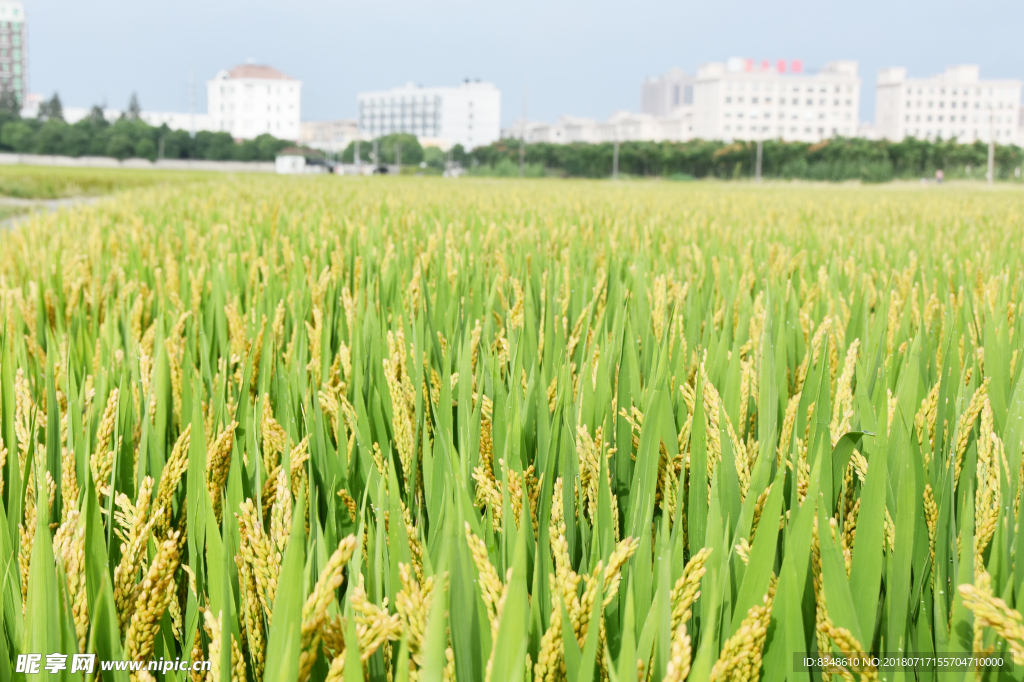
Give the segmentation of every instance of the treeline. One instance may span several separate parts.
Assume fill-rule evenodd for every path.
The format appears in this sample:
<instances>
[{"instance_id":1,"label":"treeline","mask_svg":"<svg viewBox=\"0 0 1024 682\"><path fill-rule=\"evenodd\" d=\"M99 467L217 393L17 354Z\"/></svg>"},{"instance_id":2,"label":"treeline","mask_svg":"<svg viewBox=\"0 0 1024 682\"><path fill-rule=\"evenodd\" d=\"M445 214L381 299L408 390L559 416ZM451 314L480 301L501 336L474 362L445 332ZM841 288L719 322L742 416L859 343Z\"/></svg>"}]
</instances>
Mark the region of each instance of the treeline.
<instances>
[{"instance_id":1,"label":"treeline","mask_svg":"<svg viewBox=\"0 0 1024 682\"><path fill-rule=\"evenodd\" d=\"M107 121L100 107L95 106L85 118L72 124L64 120L59 98L55 96L42 104L37 118L21 118L16 107L4 106L0 100L0 150L9 152L72 156L106 156L122 160L127 158L231 160L244 161L273 161L279 151L293 143L265 134L254 139L237 142L226 132L197 132L194 137L187 131L170 129L166 124L155 128L139 118L139 107L134 95L127 111L114 122Z\"/></svg>"},{"instance_id":2,"label":"treeline","mask_svg":"<svg viewBox=\"0 0 1024 682\"><path fill-rule=\"evenodd\" d=\"M942 170L946 178L984 178L986 174L988 147L986 143L960 144L953 140L932 142L925 140L907 139L900 142L877 141L854 138L834 138L814 144L773 140L763 142L762 175L766 178L836 181L855 180L874 182L935 176L936 170ZM643 177L656 176L683 178L747 178L755 175L756 143L694 140L685 142L620 142L618 167L620 174ZM530 176L541 170L548 175L598 178L612 175L613 145L580 143L566 144L526 144L525 159ZM506 139L470 151L470 166L487 174L518 174L520 142L514 139ZM1024 150L1014 145L997 145L995 149L995 172L997 179L1020 179Z\"/></svg>"},{"instance_id":3,"label":"treeline","mask_svg":"<svg viewBox=\"0 0 1024 682\"><path fill-rule=\"evenodd\" d=\"M462 145L456 144L447 154L436 146L423 147L416 136L408 133L394 133L371 140L361 141L357 144L359 149L358 156L359 162L363 164L377 163L387 165L400 163L404 166L420 166L442 171L448 161L465 167L468 157ZM346 164L355 163L357 142L353 141L340 154L339 160ZM376 149L377 160L373 158Z\"/></svg>"}]
</instances>

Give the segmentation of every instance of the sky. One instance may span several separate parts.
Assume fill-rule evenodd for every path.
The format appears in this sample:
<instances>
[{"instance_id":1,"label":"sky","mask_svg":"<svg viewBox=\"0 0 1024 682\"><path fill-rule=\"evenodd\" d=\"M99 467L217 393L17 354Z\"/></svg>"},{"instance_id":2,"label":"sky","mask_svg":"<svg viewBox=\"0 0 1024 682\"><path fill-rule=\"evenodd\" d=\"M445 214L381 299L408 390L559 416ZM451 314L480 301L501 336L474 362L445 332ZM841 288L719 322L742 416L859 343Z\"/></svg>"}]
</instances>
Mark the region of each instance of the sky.
<instances>
[{"instance_id":1,"label":"sky","mask_svg":"<svg viewBox=\"0 0 1024 682\"><path fill-rule=\"evenodd\" d=\"M494 82L501 90L503 126L522 116L525 93L528 119L551 121L564 114L604 119L617 110L639 110L641 80L677 66L693 73L701 63L739 56L760 60L801 59L808 70L837 59L857 59L862 80L861 120L873 121L875 73L886 66L906 66L910 76L927 76L959 62L980 64L982 78L1024 78L1024 3L1019 0L929 1L734 0L730 2L566 0L471 1L467 0L332 2L324 0L24 0L28 17L29 91L48 96L57 91L66 107L102 104L123 110L135 91L144 110L189 111L189 71L195 74L197 112L206 111L205 82L221 70L249 60L270 65L302 81L302 120L355 118L357 93L413 82L428 86L460 84L465 77Z\"/></svg>"}]
</instances>

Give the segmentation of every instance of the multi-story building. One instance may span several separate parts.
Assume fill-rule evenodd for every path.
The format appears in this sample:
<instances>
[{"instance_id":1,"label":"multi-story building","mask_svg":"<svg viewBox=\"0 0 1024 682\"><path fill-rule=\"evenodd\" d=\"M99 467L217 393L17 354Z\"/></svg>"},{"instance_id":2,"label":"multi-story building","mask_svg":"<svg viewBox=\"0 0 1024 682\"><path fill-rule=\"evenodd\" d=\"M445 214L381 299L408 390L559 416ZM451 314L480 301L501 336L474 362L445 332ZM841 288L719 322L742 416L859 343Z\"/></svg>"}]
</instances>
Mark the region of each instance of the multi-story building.
<instances>
[{"instance_id":1,"label":"multi-story building","mask_svg":"<svg viewBox=\"0 0 1024 682\"><path fill-rule=\"evenodd\" d=\"M331 153L343 152L350 143L358 137L358 122L354 120L343 119L341 120L311 121L302 121L298 142L308 147Z\"/></svg>"},{"instance_id":2,"label":"multi-story building","mask_svg":"<svg viewBox=\"0 0 1024 682\"><path fill-rule=\"evenodd\" d=\"M564 129L558 124L552 124L540 121L525 121L521 119L517 119L509 126L500 130L500 139L518 140L523 139L528 143L548 143L559 144L564 142Z\"/></svg>"},{"instance_id":3,"label":"multi-story building","mask_svg":"<svg viewBox=\"0 0 1024 682\"><path fill-rule=\"evenodd\" d=\"M459 144L467 150L490 144L500 138L501 93L492 83L466 80L462 85L455 87L421 87L411 83L385 91L365 92L358 95L359 134L367 140L394 133L406 133L415 135L425 141L445 148Z\"/></svg>"},{"instance_id":4,"label":"multi-story building","mask_svg":"<svg viewBox=\"0 0 1024 682\"><path fill-rule=\"evenodd\" d=\"M724 63L706 63L698 68L693 94L694 136L705 139L747 140L780 138L784 140L814 142L837 136L853 136L857 133L861 83L855 61L838 61L829 63L815 72L804 71L800 61L756 64L753 60L733 58Z\"/></svg>"},{"instance_id":5,"label":"multi-story building","mask_svg":"<svg viewBox=\"0 0 1024 682\"><path fill-rule=\"evenodd\" d=\"M229 132L235 139L252 139L266 132L280 139L297 140L300 133L301 107L301 82L284 74L269 66L252 64L244 64L229 70L223 70L207 83L208 116L215 131Z\"/></svg>"},{"instance_id":6,"label":"multi-story building","mask_svg":"<svg viewBox=\"0 0 1024 682\"><path fill-rule=\"evenodd\" d=\"M620 111L613 113L607 121L575 116L561 116L555 124L532 121L524 123L519 119L500 133L502 138L519 139L523 137L527 143L546 143L561 144L578 142L589 143L599 143L641 141L684 141L693 138L692 107L682 107L669 115L660 117L649 114Z\"/></svg>"},{"instance_id":7,"label":"multi-story building","mask_svg":"<svg viewBox=\"0 0 1024 682\"><path fill-rule=\"evenodd\" d=\"M693 104L693 93L694 77L680 68L673 68L660 76L644 79L641 85L641 113L659 117L669 116Z\"/></svg>"},{"instance_id":8,"label":"multi-story building","mask_svg":"<svg viewBox=\"0 0 1024 682\"><path fill-rule=\"evenodd\" d=\"M13 92L21 105L25 103L28 90L28 69L27 32L24 7L22 2L11 0L0 0L0 88Z\"/></svg>"},{"instance_id":9,"label":"multi-story building","mask_svg":"<svg viewBox=\"0 0 1024 682\"><path fill-rule=\"evenodd\" d=\"M878 73L876 101L876 126L881 137L895 141L910 137L933 140L955 138L961 142L988 141L992 139L1003 144L1021 142L1020 121L1022 82L1018 80L981 80L978 65L960 65L947 68L945 72L923 79L907 78L907 69L900 67L885 68Z\"/></svg>"}]
</instances>

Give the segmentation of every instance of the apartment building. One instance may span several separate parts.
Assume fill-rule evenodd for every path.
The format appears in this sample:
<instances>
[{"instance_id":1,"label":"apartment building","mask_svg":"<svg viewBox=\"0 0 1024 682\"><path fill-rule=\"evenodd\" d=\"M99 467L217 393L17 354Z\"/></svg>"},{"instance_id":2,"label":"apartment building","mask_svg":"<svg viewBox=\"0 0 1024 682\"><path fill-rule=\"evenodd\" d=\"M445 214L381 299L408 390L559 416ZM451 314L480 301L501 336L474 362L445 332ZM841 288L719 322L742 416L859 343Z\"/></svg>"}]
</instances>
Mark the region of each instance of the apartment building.
<instances>
[{"instance_id":1,"label":"apartment building","mask_svg":"<svg viewBox=\"0 0 1024 682\"><path fill-rule=\"evenodd\" d=\"M834 61L815 71L804 70L800 61L769 63L733 57L725 63L706 63L698 68L693 93L694 138L732 140L779 139L812 143L836 136L853 136L857 133L861 82L856 61Z\"/></svg>"},{"instance_id":2,"label":"apartment building","mask_svg":"<svg viewBox=\"0 0 1024 682\"><path fill-rule=\"evenodd\" d=\"M235 139L252 139L265 133L287 140L297 140L300 133L301 109L301 82L269 66L252 64L243 64L232 69L220 71L215 77L207 82L208 116L215 131L229 132Z\"/></svg>"},{"instance_id":3,"label":"apartment building","mask_svg":"<svg viewBox=\"0 0 1024 682\"><path fill-rule=\"evenodd\" d=\"M693 87L695 80L692 75L677 67L659 76L644 79L641 85L641 113L647 114L657 117L667 117L693 104Z\"/></svg>"},{"instance_id":4,"label":"apartment building","mask_svg":"<svg viewBox=\"0 0 1024 682\"><path fill-rule=\"evenodd\" d=\"M878 71L876 105L876 127L881 137L895 141L910 137L933 140L954 138L965 143L994 139L998 144L1022 143L1021 110L1022 81L1010 79L981 79L979 65L959 65L947 68L943 73L927 78L908 78L906 67L893 67Z\"/></svg>"},{"instance_id":5,"label":"apartment building","mask_svg":"<svg viewBox=\"0 0 1024 682\"><path fill-rule=\"evenodd\" d=\"M640 141L660 142L665 141L684 141L693 138L692 107L685 107L667 116L660 117L649 114L624 111L615 112L605 121L575 116L561 116L555 124L543 122L518 120L501 131L501 139L524 139L528 143L541 143L562 144L579 142L592 144L601 143Z\"/></svg>"},{"instance_id":6,"label":"apartment building","mask_svg":"<svg viewBox=\"0 0 1024 682\"><path fill-rule=\"evenodd\" d=\"M500 138L501 92L493 83L467 80L460 85L452 87L424 87L411 83L384 91L358 93L358 132L365 140L396 133L413 134L430 144L446 148L459 144L467 150L492 143Z\"/></svg>"},{"instance_id":7,"label":"apartment building","mask_svg":"<svg viewBox=\"0 0 1024 682\"><path fill-rule=\"evenodd\" d=\"M0 0L0 87L14 93L19 103L23 105L27 102L28 86L28 63L26 18L23 3L11 0Z\"/></svg>"}]
</instances>

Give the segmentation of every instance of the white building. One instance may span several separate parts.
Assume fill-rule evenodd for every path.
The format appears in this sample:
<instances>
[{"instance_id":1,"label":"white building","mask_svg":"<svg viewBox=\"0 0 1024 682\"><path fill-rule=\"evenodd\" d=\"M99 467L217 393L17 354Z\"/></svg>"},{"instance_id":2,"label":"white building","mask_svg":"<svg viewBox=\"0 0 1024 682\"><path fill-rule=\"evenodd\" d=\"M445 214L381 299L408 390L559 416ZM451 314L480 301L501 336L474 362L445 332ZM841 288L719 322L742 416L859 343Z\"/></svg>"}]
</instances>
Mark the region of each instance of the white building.
<instances>
[{"instance_id":1,"label":"white building","mask_svg":"<svg viewBox=\"0 0 1024 682\"><path fill-rule=\"evenodd\" d=\"M1021 143L1020 117L1022 84L1021 80L980 80L980 68L976 65L960 65L947 68L945 72L923 79L908 78L906 69L901 67L885 68L878 73L876 101L876 126L881 137L898 142L906 137L931 140L956 138L960 142L968 143L980 140L986 142L993 138L998 144Z\"/></svg>"},{"instance_id":2,"label":"white building","mask_svg":"<svg viewBox=\"0 0 1024 682\"><path fill-rule=\"evenodd\" d=\"M694 121L694 136L704 139L746 140L779 138L789 141L815 142L835 136L853 136L857 133L860 90L856 61L833 61L816 72L804 72L800 62L770 64L767 60L756 65L753 60L733 58L726 63L710 63L699 66L693 91Z\"/></svg>"},{"instance_id":3,"label":"white building","mask_svg":"<svg viewBox=\"0 0 1024 682\"><path fill-rule=\"evenodd\" d=\"M561 116L555 124L533 121L523 122L519 120L501 132L501 138L518 139L524 136L527 143L540 143L563 144L580 142L587 143L601 143L639 141L661 142L666 141L685 141L693 138L693 107L685 106L676 109L672 114L660 117L645 113L622 111L616 112L606 121L574 116Z\"/></svg>"},{"instance_id":4,"label":"white building","mask_svg":"<svg viewBox=\"0 0 1024 682\"><path fill-rule=\"evenodd\" d=\"M300 133L301 107L301 82L265 65L245 64L229 70L223 70L207 83L208 114L213 128L217 131L229 132L235 139L252 139L266 132L280 139L297 140Z\"/></svg>"},{"instance_id":5,"label":"white building","mask_svg":"<svg viewBox=\"0 0 1024 682\"><path fill-rule=\"evenodd\" d=\"M692 75L679 68L674 68L660 76L644 79L641 85L641 112L647 114L658 117L668 116L693 103L693 87L695 80Z\"/></svg>"},{"instance_id":6,"label":"white building","mask_svg":"<svg viewBox=\"0 0 1024 682\"><path fill-rule=\"evenodd\" d=\"M304 146L332 153L338 153L344 151L350 143L358 137L358 121L345 119L343 120L311 121L305 121L301 123L300 132L298 142Z\"/></svg>"},{"instance_id":7,"label":"white building","mask_svg":"<svg viewBox=\"0 0 1024 682\"><path fill-rule=\"evenodd\" d=\"M526 143L545 143L560 144L564 142L564 129L558 124L552 124L540 121L526 121L518 119L508 127L500 129L500 139L516 139L525 138Z\"/></svg>"},{"instance_id":8,"label":"white building","mask_svg":"<svg viewBox=\"0 0 1024 682\"><path fill-rule=\"evenodd\" d=\"M444 148L460 144L467 150L497 141L500 135L501 92L492 83L466 80L460 87L421 87L411 83L385 91L365 92L358 95L359 133L365 140L396 133L406 133L429 139L431 143Z\"/></svg>"},{"instance_id":9,"label":"white building","mask_svg":"<svg viewBox=\"0 0 1024 682\"><path fill-rule=\"evenodd\" d=\"M159 127L166 124L171 130L183 130L192 132L209 131L215 131L210 115L198 113L194 114L178 112L165 112L142 110L139 115L141 120L154 127ZM63 118L69 124L74 124L92 115L94 109L90 107L70 107L63 107ZM125 113L120 110L113 108L103 108L102 112L103 116L108 123L114 123ZM38 102L34 110L28 113L24 109L21 115L35 117L38 112ZM28 97L32 102L32 94Z\"/></svg>"},{"instance_id":10,"label":"white building","mask_svg":"<svg viewBox=\"0 0 1024 682\"><path fill-rule=\"evenodd\" d=\"M12 91L22 105L26 104L26 97L28 93L28 61L26 20L23 2L11 0L0 0L0 88Z\"/></svg>"},{"instance_id":11,"label":"white building","mask_svg":"<svg viewBox=\"0 0 1024 682\"><path fill-rule=\"evenodd\" d=\"M275 173L280 174L322 174L331 172L331 168L327 164L322 154L318 151L302 147L288 147L280 151L275 159Z\"/></svg>"},{"instance_id":12,"label":"white building","mask_svg":"<svg viewBox=\"0 0 1024 682\"><path fill-rule=\"evenodd\" d=\"M191 132L212 131L217 130L211 116L207 114L194 114L175 112L144 111L140 112L140 119L152 126L157 127L166 125L173 130L183 130Z\"/></svg>"},{"instance_id":13,"label":"white building","mask_svg":"<svg viewBox=\"0 0 1024 682\"><path fill-rule=\"evenodd\" d=\"M63 108L63 118L69 124L74 124L86 118L92 114L92 107L79 107L67 106ZM104 119L109 123L115 122L123 113L119 110L105 107L102 111ZM38 116L38 104L35 104L35 111L31 112L31 117ZM23 108L21 116L26 117L26 112ZM30 101L34 97L30 94Z\"/></svg>"}]
</instances>

